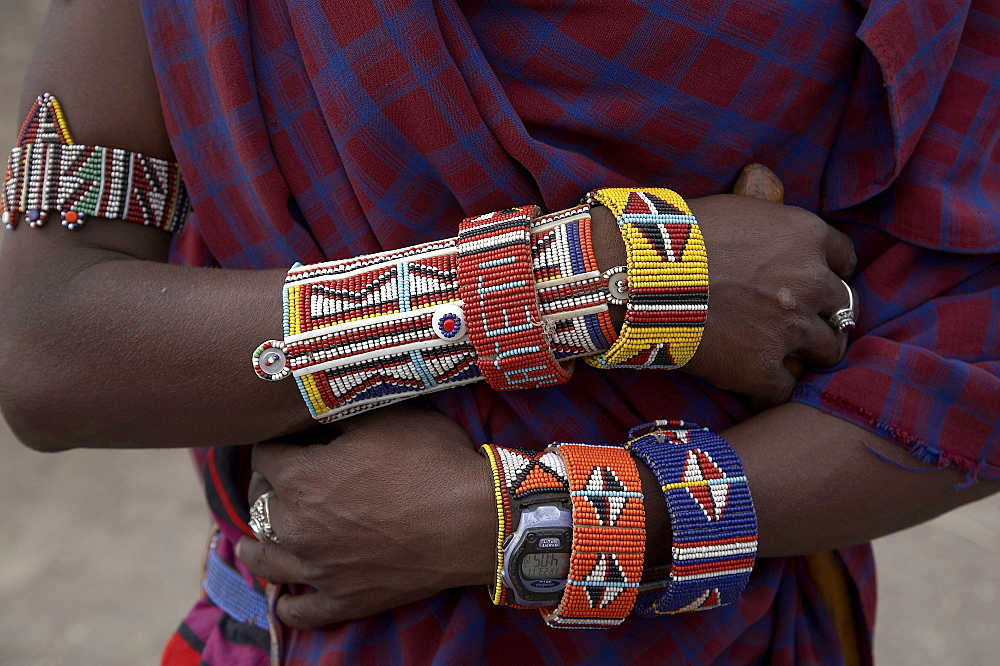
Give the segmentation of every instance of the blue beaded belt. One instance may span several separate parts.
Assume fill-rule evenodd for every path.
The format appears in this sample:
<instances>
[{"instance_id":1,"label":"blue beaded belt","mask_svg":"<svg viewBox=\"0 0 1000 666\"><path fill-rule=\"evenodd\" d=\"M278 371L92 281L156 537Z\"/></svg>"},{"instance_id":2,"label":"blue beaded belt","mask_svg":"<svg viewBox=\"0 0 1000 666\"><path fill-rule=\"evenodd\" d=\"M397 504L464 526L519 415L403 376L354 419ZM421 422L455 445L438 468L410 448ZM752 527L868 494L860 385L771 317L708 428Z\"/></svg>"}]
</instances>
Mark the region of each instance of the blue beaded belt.
<instances>
[{"instance_id":1,"label":"blue beaded belt","mask_svg":"<svg viewBox=\"0 0 1000 666\"><path fill-rule=\"evenodd\" d=\"M266 597L254 589L247 581L217 554L217 539L213 539L208 556L203 584L203 589L210 600L220 609L235 620L266 630L269 629Z\"/></svg>"}]
</instances>

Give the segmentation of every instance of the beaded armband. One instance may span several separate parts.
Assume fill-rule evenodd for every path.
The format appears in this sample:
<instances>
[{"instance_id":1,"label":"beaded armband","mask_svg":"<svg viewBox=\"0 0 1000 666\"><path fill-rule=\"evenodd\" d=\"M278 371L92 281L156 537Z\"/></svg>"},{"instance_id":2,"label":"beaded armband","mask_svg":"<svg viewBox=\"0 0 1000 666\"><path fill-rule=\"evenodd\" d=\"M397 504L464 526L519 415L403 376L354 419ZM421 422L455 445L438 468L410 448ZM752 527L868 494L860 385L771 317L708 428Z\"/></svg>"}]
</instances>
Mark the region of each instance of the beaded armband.
<instances>
[{"instance_id":1,"label":"beaded armband","mask_svg":"<svg viewBox=\"0 0 1000 666\"><path fill-rule=\"evenodd\" d=\"M268 340L253 352L253 365L260 378L274 380L294 376L313 417L326 423L418 395L483 380L476 348L470 339L469 308L460 295L458 239L452 238L345 260L293 267L287 275L283 293L283 340ZM531 220L530 237L519 246L528 253L528 272L522 275L536 301L537 317L500 332L512 350L544 346L555 367L557 359L569 359L602 351L614 334L591 244L589 208L582 206ZM485 292L487 299L504 294L503 290ZM530 365L517 371L527 374Z\"/></svg>"},{"instance_id":2,"label":"beaded armband","mask_svg":"<svg viewBox=\"0 0 1000 666\"><path fill-rule=\"evenodd\" d=\"M641 425L632 429L625 448L648 464L661 486L670 515L673 532L672 562L664 590L646 593L645 584L636 606L637 614L658 615L710 609L730 603L740 596L747 582L755 560L757 545L757 526L753 504L740 459L725 440L705 428L682 421L670 420Z\"/></svg>"},{"instance_id":3,"label":"beaded armband","mask_svg":"<svg viewBox=\"0 0 1000 666\"><path fill-rule=\"evenodd\" d=\"M120 219L173 232L181 232L191 206L177 164L120 149L74 144L58 100L47 92L38 97L21 129L16 147L11 151L3 190L2 223L10 230L16 226L19 213L24 212L31 227L41 227L50 213L58 212L64 227L75 229L82 225L86 216Z\"/></svg>"},{"instance_id":4,"label":"beaded armband","mask_svg":"<svg viewBox=\"0 0 1000 666\"><path fill-rule=\"evenodd\" d=\"M694 355L701 338L707 313L709 281L707 257L702 236L696 220L684 200L671 190L656 188L636 189L609 188L594 190L585 197L588 204L604 204L615 215L626 246L627 258L627 296L625 321L617 339L605 353L587 359L588 363L599 368L646 368L675 369L681 367ZM617 284L608 284L612 299L623 297ZM613 269L610 273L621 273L623 269Z\"/></svg>"},{"instance_id":5,"label":"beaded armband","mask_svg":"<svg viewBox=\"0 0 1000 666\"><path fill-rule=\"evenodd\" d=\"M558 452L564 463L568 474L573 516L573 533L569 575L563 598L556 609L542 612L547 624L552 627L593 628L618 626L629 613L635 602L642 574L645 545L645 518L640 479L634 462L624 447L571 443L556 443L547 450Z\"/></svg>"},{"instance_id":6,"label":"beaded armband","mask_svg":"<svg viewBox=\"0 0 1000 666\"><path fill-rule=\"evenodd\" d=\"M465 308L470 340L476 351L479 370L495 390L534 388L563 383L571 377L572 364L559 364L550 345L550 336L542 323L531 259L530 222L541 211L535 206L526 206L464 219L460 225L457 243L457 273L460 295Z\"/></svg>"},{"instance_id":7,"label":"beaded armband","mask_svg":"<svg viewBox=\"0 0 1000 666\"><path fill-rule=\"evenodd\" d=\"M493 604L519 608L528 608L509 601L512 595L502 579L505 540L516 530L519 511L534 500L562 495L569 499L569 487L565 466L557 453L548 450L544 451L499 447L491 443L481 446L481 452L489 459L493 473L498 519L497 568L495 583L489 587Z\"/></svg>"}]
</instances>

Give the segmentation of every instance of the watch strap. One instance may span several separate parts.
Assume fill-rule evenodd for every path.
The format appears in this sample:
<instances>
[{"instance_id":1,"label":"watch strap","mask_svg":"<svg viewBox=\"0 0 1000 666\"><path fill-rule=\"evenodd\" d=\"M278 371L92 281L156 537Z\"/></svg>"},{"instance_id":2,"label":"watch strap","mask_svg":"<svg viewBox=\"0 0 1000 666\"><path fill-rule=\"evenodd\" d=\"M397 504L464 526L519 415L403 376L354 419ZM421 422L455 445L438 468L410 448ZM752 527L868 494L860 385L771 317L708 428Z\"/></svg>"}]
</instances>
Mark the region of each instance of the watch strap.
<instances>
[{"instance_id":1,"label":"watch strap","mask_svg":"<svg viewBox=\"0 0 1000 666\"><path fill-rule=\"evenodd\" d=\"M529 608L508 601L514 597L503 583L502 574L504 563L504 545L507 537L516 531L519 523L520 511L534 500L541 501L547 498L562 500L569 496L569 487L565 467L561 457L553 451L500 447L493 444L484 444L480 450L490 461L494 482L494 492L496 497L498 522L497 570L495 583L489 587L493 604L519 608Z\"/></svg>"}]
</instances>

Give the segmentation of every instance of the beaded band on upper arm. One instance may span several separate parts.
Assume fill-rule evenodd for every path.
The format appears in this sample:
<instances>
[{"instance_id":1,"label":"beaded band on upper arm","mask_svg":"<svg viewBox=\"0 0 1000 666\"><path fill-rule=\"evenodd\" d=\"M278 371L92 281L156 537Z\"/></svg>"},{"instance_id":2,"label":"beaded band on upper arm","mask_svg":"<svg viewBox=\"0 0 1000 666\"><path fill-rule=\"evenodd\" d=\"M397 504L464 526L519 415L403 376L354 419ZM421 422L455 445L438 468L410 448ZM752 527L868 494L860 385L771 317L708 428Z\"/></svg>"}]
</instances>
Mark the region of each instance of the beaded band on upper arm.
<instances>
[{"instance_id":1,"label":"beaded band on upper arm","mask_svg":"<svg viewBox=\"0 0 1000 666\"><path fill-rule=\"evenodd\" d=\"M46 92L37 98L21 129L17 146L11 151L3 190L2 223L10 230L16 226L19 212L25 213L30 227L42 226L50 212L59 212L64 227L75 229L82 225L86 216L120 219L173 232L181 231L191 207L177 164L120 149L74 144L58 100Z\"/></svg>"},{"instance_id":2,"label":"beaded band on upper arm","mask_svg":"<svg viewBox=\"0 0 1000 666\"><path fill-rule=\"evenodd\" d=\"M626 246L627 258L627 297L625 322L616 341L605 353L587 359L587 363L600 368L650 368L675 369L684 365L694 354L701 339L708 308L708 266L704 243L698 224L684 200L673 191L660 188L607 188L593 191L586 196L587 203L606 205L616 217ZM614 293L614 285L609 285L609 290Z\"/></svg>"},{"instance_id":3,"label":"beaded band on upper arm","mask_svg":"<svg viewBox=\"0 0 1000 666\"><path fill-rule=\"evenodd\" d=\"M705 428L678 420L645 423L632 429L626 447L630 452L645 461L660 483L671 518L673 533L673 558L664 590L647 593L643 590L635 609L639 614L658 615L708 609L731 603L740 595L746 585L753 567L757 545L757 526L753 504L740 459L725 440Z\"/></svg>"},{"instance_id":4,"label":"beaded band on upper arm","mask_svg":"<svg viewBox=\"0 0 1000 666\"><path fill-rule=\"evenodd\" d=\"M635 602L642 573L645 548L645 518L641 485L635 463L627 451L620 446L573 443L555 443L549 449L557 452L564 462L568 475L573 515L573 533L569 575L563 598L556 609L542 613L550 627L595 628L617 626L628 616Z\"/></svg>"}]
</instances>

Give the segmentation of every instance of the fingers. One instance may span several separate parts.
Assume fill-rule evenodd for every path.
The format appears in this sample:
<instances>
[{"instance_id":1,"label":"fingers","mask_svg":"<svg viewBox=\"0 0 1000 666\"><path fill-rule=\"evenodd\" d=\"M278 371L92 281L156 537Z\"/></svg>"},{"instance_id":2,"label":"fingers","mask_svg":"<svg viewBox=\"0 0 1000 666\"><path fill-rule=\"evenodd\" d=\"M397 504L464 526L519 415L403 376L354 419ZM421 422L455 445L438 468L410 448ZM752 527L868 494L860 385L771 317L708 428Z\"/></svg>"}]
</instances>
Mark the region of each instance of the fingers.
<instances>
[{"instance_id":1,"label":"fingers","mask_svg":"<svg viewBox=\"0 0 1000 666\"><path fill-rule=\"evenodd\" d=\"M837 331L829 324L828 319L835 312L849 306L850 298L845 283L831 271L827 271L821 285L822 291L815 315L802 319L802 334L794 351L796 357L808 360L820 366L830 367L840 363L846 351L847 336Z\"/></svg>"},{"instance_id":2,"label":"fingers","mask_svg":"<svg viewBox=\"0 0 1000 666\"><path fill-rule=\"evenodd\" d=\"M850 287L841 279L831 272L826 277L823 282L823 293L819 302L818 312L825 320L839 310L854 306L854 300L853 291L849 291Z\"/></svg>"},{"instance_id":3,"label":"fingers","mask_svg":"<svg viewBox=\"0 0 1000 666\"><path fill-rule=\"evenodd\" d=\"M803 358L823 367L831 367L837 365L843 358L846 351L848 338L846 334L836 332L822 316L815 316L810 318L806 329L806 334L800 349L796 351L796 356Z\"/></svg>"},{"instance_id":4,"label":"fingers","mask_svg":"<svg viewBox=\"0 0 1000 666\"><path fill-rule=\"evenodd\" d=\"M291 443L281 440L272 440L254 445L252 452L252 469L271 481L279 487L283 487L280 481L283 477L281 473L292 464L305 449L300 443ZM250 497L252 502L259 495Z\"/></svg>"},{"instance_id":5,"label":"fingers","mask_svg":"<svg viewBox=\"0 0 1000 666\"><path fill-rule=\"evenodd\" d=\"M275 584L300 583L306 580L303 563L298 558L277 544L259 542L243 536L238 543L236 549L237 557L257 576Z\"/></svg>"},{"instance_id":6,"label":"fingers","mask_svg":"<svg viewBox=\"0 0 1000 666\"><path fill-rule=\"evenodd\" d=\"M249 504L251 505L266 492L273 490L272 486L262 474L254 472L251 477L247 495Z\"/></svg>"},{"instance_id":7,"label":"fingers","mask_svg":"<svg viewBox=\"0 0 1000 666\"><path fill-rule=\"evenodd\" d=\"M783 362L774 365L768 373L762 389L754 392L752 402L755 409L762 410L782 404L788 401L797 381Z\"/></svg>"},{"instance_id":8,"label":"fingers","mask_svg":"<svg viewBox=\"0 0 1000 666\"><path fill-rule=\"evenodd\" d=\"M850 277L856 268L857 260L853 243L848 236L827 225L826 230L826 258L829 266L836 274L845 279Z\"/></svg>"},{"instance_id":9,"label":"fingers","mask_svg":"<svg viewBox=\"0 0 1000 666\"><path fill-rule=\"evenodd\" d=\"M327 596L318 592L307 592L298 595L287 594L283 595L278 599L275 611L281 622L292 628L300 630L311 630L349 618L341 616L335 603Z\"/></svg>"}]
</instances>

